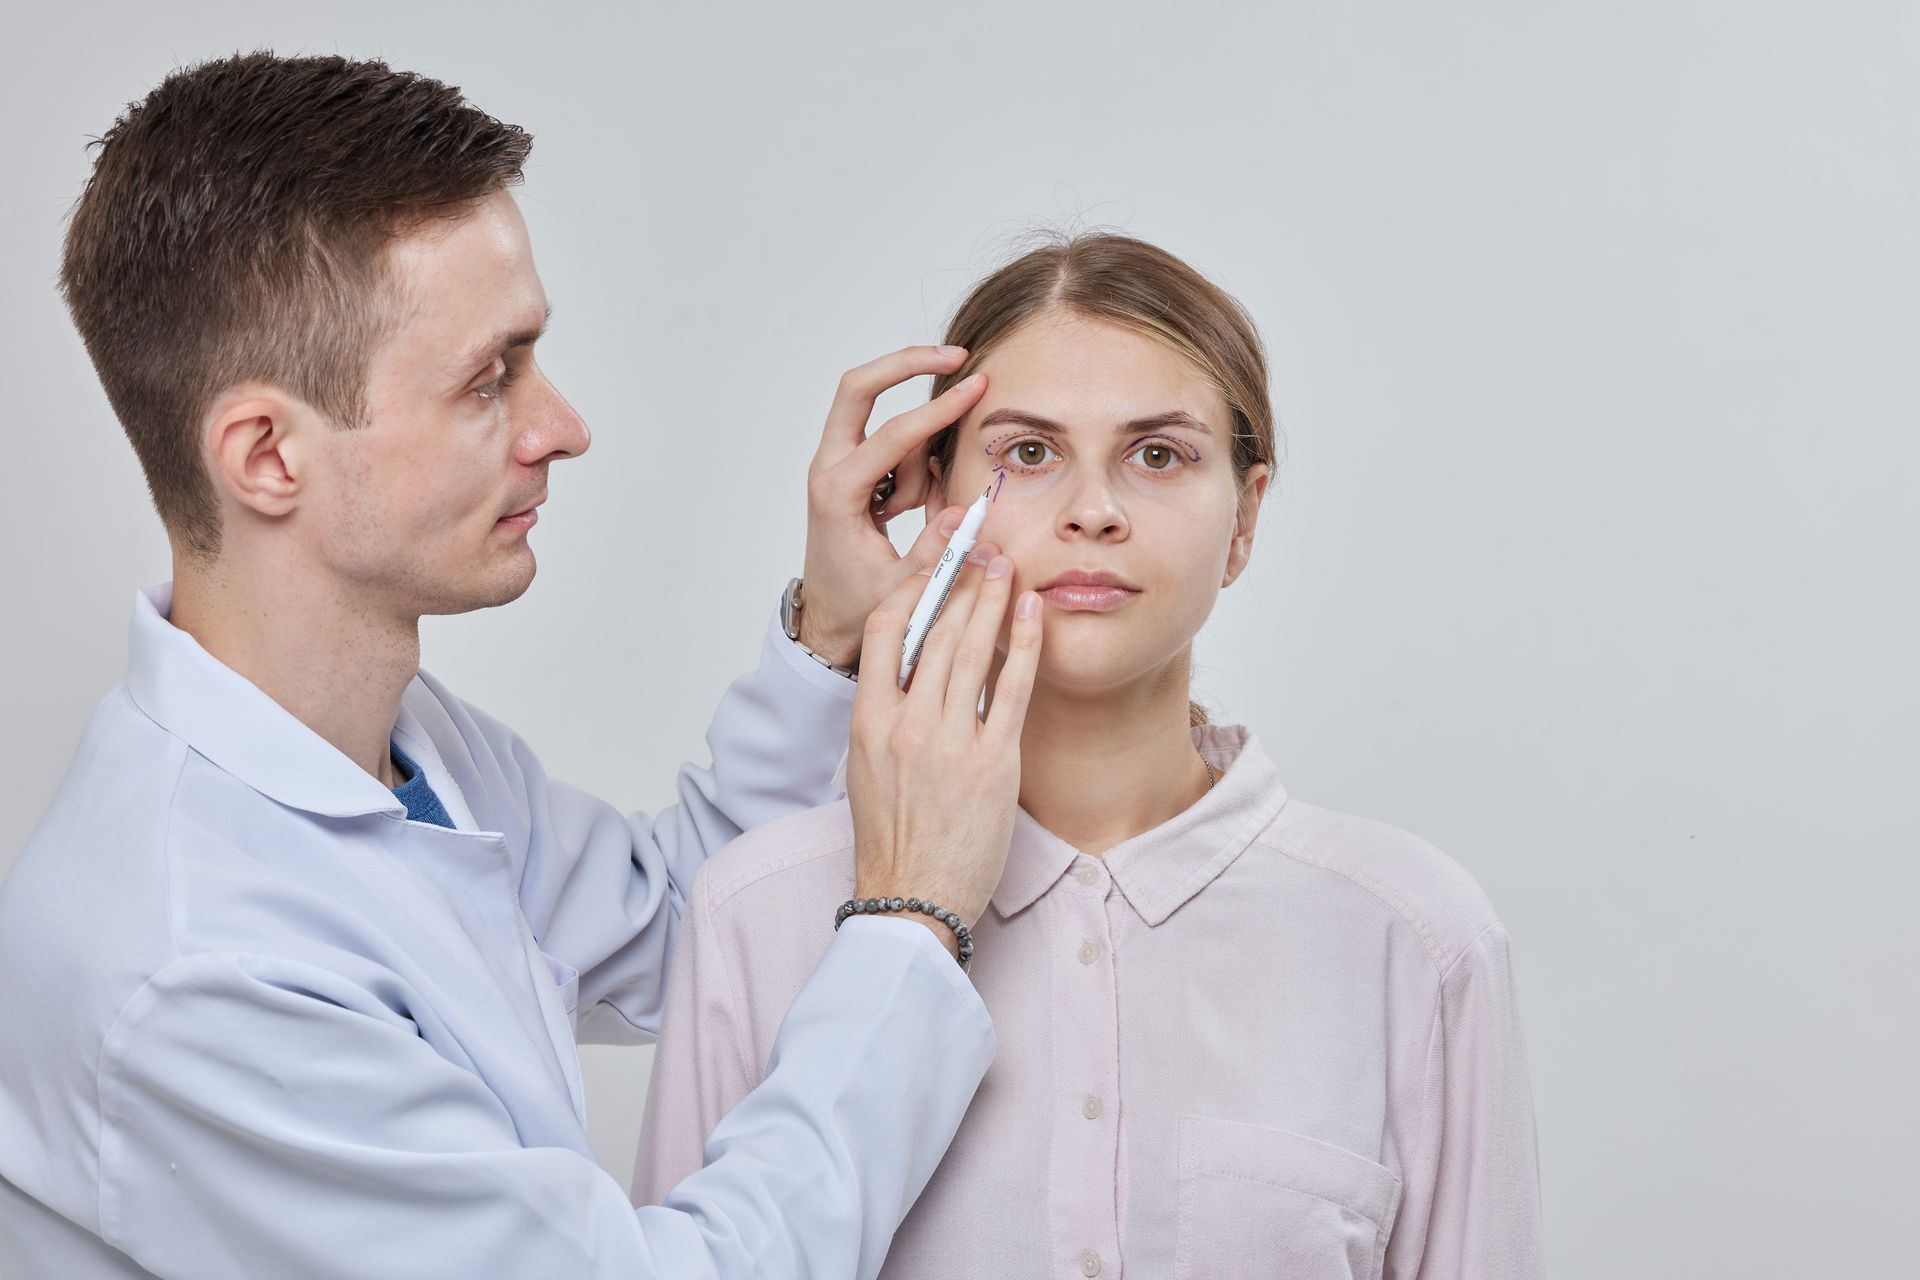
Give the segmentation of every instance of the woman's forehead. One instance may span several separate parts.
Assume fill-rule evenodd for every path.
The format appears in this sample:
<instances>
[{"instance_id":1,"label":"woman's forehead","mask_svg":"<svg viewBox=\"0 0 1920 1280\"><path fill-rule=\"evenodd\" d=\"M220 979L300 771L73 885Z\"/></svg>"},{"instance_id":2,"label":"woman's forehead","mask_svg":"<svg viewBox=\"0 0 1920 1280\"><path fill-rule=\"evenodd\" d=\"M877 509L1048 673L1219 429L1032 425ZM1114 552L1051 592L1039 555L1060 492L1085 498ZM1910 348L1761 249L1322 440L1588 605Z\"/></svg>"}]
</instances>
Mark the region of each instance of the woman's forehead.
<instances>
[{"instance_id":1,"label":"woman's forehead","mask_svg":"<svg viewBox=\"0 0 1920 1280\"><path fill-rule=\"evenodd\" d=\"M1066 428L1106 431L1125 421L1182 411L1219 429L1226 404L1216 387L1186 356L1156 338L1103 320L1048 315L1018 327L982 358L977 368L988 375L988 391L968 417L977 425L999 410L1012 409L1050 420Z\"/></svg>"}]
</instances>

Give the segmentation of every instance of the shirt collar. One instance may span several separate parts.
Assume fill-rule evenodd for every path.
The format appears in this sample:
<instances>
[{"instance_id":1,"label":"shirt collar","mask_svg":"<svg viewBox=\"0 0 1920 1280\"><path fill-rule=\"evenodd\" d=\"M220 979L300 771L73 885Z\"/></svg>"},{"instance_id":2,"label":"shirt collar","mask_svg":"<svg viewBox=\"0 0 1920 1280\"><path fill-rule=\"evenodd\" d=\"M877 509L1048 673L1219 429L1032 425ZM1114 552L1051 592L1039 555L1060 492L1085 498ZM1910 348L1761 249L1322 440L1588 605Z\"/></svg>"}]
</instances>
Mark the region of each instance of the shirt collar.
<instances>
[{"instance_id":1,"label":"shirt collar","mask_svg":"<svg viewBox=\"0 0 1920 1280\"><path fill-rule=\"evenodd\" d=\"M1149 926L1156 926L1220 875L1273 820L1287 800L1275 766L1246 726L1207 724L1191 729L1194 746L1219 774L1215 785L1192 806L1160 825L1112 847L1101 858L1126 900ZM1016 813L1007 866L991 901L1002 918L1023 911L1053 886L1081 854L1019 808Z\"/></svg>"},{"instance_id":2,"label":"shirt collar","mask_svg":"<svg viewBox=\"0 0 1920 1280\"><path fill-rule=\"evenodd\" d=\"M374 813L405 814L404 805L379 781L242 676L214 658L192 636L169 623L172 583L137 591L129 631L128 691L136 704L160 726L227 773L274 801L311 813L340 817Z\"/></svg>"}]
</instances>

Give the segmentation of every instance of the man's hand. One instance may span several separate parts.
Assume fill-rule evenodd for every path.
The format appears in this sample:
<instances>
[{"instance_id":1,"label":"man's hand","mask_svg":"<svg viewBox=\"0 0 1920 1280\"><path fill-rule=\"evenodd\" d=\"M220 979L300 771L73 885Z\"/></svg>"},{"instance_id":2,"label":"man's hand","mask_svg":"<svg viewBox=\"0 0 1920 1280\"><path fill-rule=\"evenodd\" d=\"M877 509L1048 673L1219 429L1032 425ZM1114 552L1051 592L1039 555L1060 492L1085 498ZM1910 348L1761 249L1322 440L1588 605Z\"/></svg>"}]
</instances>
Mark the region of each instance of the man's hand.
<instances>
[{"instance_id":1,"label":"man's hand","mask_svg":"<svg viewBox=\"0 0 1920 1280\"><path fill-rule=\"evenodd\" d=\"M978 709L1012 591L1013 563L998 555L989 564L967 563L932 629L905 692L898 687L898 652L926 576L911 573L872 613L865 627L861 677L854 695L847 783L855 838L856 897L916 897L953 910L969 927L983 913L1005 867L1019 793L1021 736L1042 644L1042 603L1037 593L1024 592L1013 609L1006 659L996 679L989 712L983 720ZM956 947L952 932L921 915L906 916L933 929L950 950Z\"/></svg>"},{"instance_id":2,"label":"man's hand","mask_svg":"<svg viewBox=\"0 0 1920 1280\"><path fill-rule=\"evenodd\" d=\"M916 376L952 372L967 355L958 347L911 347L850 370L842 377L808 476L808 527L803 571L804 591L799 619L800 638L809 648L838 665L850 665L860 650L867 617L905 579L934 566L965 508L952 506L928 524L904 557L895 552L885 527L894 516L924 503L931 483L925 444L933 434L957 421L978 402L985 388L985 375L973 375L934 400L890 419L869 437L865 430L879 394ZM883 506L873 505L872 493L891 470L895 476L895 488ZM994 544L979 543L972 558L983 565L998 552Z\"/></svg>"}]
</instances>

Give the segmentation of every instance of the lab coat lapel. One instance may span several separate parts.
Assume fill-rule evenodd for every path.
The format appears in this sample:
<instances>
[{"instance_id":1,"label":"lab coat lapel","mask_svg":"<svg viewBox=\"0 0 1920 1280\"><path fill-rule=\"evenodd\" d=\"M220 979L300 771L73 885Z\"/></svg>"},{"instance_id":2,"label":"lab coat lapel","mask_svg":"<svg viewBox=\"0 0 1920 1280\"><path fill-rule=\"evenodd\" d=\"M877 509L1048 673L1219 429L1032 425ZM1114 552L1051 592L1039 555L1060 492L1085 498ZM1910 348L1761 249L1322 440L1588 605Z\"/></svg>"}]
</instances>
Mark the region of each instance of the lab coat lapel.
<instances>
[{"instance_id":1,"label":"lab coat lapel","mask_svg":"<svg viewBox=\"0 0 1920 1280\"><path fill-rule=\"evenodd\" d=\"M570 1023L554 974L534 943L518 907L513 860L501 835L402 821L379 837L396 877L408 882L362 908L404 945L409 960L418 965L414 979L438 991L431 1003L434 1026L421 1024L421 1032L452 1060L465 1062L501 1099L527 1145L557 1145L591 1153L584 1134L584 1103Z\"/></svg>"}]
</instances>

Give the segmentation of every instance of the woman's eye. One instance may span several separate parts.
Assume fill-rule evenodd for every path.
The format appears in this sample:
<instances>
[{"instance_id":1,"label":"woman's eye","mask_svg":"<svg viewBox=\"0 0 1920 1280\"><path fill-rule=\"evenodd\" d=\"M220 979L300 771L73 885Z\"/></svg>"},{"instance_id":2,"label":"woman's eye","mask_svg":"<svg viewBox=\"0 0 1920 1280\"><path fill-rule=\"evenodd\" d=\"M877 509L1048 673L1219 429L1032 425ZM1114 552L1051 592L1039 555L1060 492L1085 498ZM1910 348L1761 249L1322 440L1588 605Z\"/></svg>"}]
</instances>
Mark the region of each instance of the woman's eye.
<instances>
[{"instance_id":1,"label":"woman's eye","mask_svg":"<svg viewBox=\"0 0 1920 1280\"><path fill-rule=\"evenodd\" d=\"M1023 441L1014 445L1006 454L1018 467L1034 468L1044 464L1052 452L1049 446L1039 441Z\"/></svg>"},{"instance_id":2,"label":"woman's eye","mask_svg":"<svg viewBox=\"0 0 1920 1280\"><path fill-rule=\"evenodd\" d=\"M1130 457L1141 459L1141 465L1148 469L1158 471L1170 469L1175 465L1177 458L1175 451L1169 446L1162 444L1147 444L1134 451Z\"/></svg>"}]
</instances>

